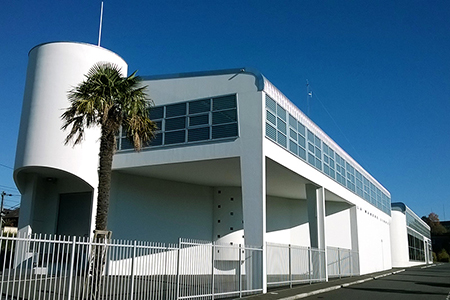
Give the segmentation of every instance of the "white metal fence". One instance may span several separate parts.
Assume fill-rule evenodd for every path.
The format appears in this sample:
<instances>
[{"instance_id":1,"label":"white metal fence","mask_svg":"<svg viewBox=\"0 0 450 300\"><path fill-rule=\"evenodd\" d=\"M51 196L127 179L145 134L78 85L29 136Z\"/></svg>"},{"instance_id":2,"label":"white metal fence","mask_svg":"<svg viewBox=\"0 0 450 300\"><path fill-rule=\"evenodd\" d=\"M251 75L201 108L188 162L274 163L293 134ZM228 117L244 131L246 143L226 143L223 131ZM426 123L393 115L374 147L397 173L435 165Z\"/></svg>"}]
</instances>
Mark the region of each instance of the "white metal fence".
<instances>
[{"instance_id":1,"label":"white metal fence","mask_svg":"<svg viewBox=\"0 0 450 300\"><path fill-rule=\"evenodd\" d=\"M281 244L267 243L267 282L268 286L273 286L290 285L298 283L314 282L326 280L325 260L325 251L323 250L307 247Z\"/></svg>"},{"instance_id":2,"label":"white metal fence","mask_svg":"<svg viewBox=\"0 0 450 300\"><path fill-rule=\"evenodd\" d=\"M327 247L327 251L313 248L282 244L267 243L267 281L269 286L275 286L290 285L309 282L326 281L326 267L328 272L328 277L338 277L359 275L359 259L358 252L340 248ZM325 253L327 261L325 262Z\"/></svg>"},{"instance_id":3,"label":"white metal fence","mask_svg":"<svg viewBox=\"0 0 450 300\"><path fill-rule=\"evenodd\" d=\"M262 249L241 246L219 245L209 242L182 240L176 245L117 240L106 243L95 243L84 238L71 238L41 235L27 236L8 236L0 237L0 299L113 299L153 299L160 300L183 299L211 299L223 297L239 296L262 292L261 266L262 262Z\"/></svg>"},{"instance_id":4,"label":"white metal fence","mask_svg":"<svg viewBox=\"0 0 450 300\"><path fill-rule=\"evenodd\" d=\"M347 249L331 247L327 247L327 260L328 276L333 277L352 276L359 275L359 256L358 252Z\"/></svg>"}]
</instances>

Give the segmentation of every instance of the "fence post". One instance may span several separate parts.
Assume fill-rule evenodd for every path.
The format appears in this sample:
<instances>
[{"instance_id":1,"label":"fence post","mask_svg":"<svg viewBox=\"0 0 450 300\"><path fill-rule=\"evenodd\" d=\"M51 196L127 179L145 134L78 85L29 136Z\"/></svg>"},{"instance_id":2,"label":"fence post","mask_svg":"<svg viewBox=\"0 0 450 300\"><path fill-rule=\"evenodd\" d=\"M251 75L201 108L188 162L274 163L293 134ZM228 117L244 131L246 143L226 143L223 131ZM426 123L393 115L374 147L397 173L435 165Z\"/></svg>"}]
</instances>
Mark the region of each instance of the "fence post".
<instances>
[{"instance_id":1,"label":"fence post","mask_svg":"<svg viewBox=\"0 0 450 300\"><path fill-rule=\"evenodd\" d=\"M354 254L353 251L350 250L350 273L351 273L350 276L352 277L354 273L353 266L353 258Z\"/></svg>"},{"instance_id":2,"label":"fence post","mask_svg":"<svg viewBox=\"0 0 450 300\"><path fill-rule=\"evenodd\" d=\"M211 275L211 299L214 300L214 270L215 252L215 245L216 247L214 240L212 243L212 258Z\"/></svg>"},{"instance_id":3,"label":"fence post","mask_svg":"<svg viewBox=\"0 0 450 300\"><path fill-rule=\"evenodd\" d=\"M308 247L308 267L309 281L310 285L312 281L311 272L311 260L312 252L311 254L312 248L310 247Z\"/></svg>"},{"instance_id":4,"label":"fence post","mask_svg":"<svg viewBox=\"0 0 450 300\"><path fill-rule=\"evenodd\" d=\"M292 288L292 266L291 268L292 262L291 245L291 244L288 245L289 257L289 276L290 288Z\"/></svg>"},{"instance_id":5,"label":"fence post","mask_svg":"<svg viewBox=\"0 0 450 300\"><path fill-rule=\"evenodd\" d=\"M340 256L341 258L340 253L340 248L337 248L338 254L338 266L339 278L341 278L341 261Z\"/></svg>"},{"instance_id":6,"label":"fence post","mask_svg":"<svg viewBox=\"0 0 450 300\"><path fill-rule=\"evenodd\" d=\"M73 274L74 264L75 255L76 243L76 238L77 237L73 236L72 245L72 250L70 263L69 276L68 295L68 299L71 299L72 285Z\"/></svg>"},{"instance_id":7,"label":"fence post","mask_svg":"<svg viewBox=\"0 0 450 300\"><path fill-rule=\"evenodd\" d=\"M239 290L239 298L242 298L242 285L241 270L242 252L242 246L243 245L239 244L239 253L238 258L239 256L238 265L238 274L239 282L238 286Z\"/></svg>"},{"instance_id":8,"label":"fence post","mask_svg":"<svg viewBox=\"0 0 450 300\"><path fill-rule=\"evenodd\" d=\"M179 240L179 243L177 251L177 262L176 287L176 299L178 300L180 295L180 271L181 265L180 261L181 257L181 237Z\"/></svg>"},{"instance_id":9,"label":"fence post","mask_svg":"<svg viewBox=\"0 0 450 300\"><path fill-rule=\"evenodd\" d=\"M136 239L133 243L133 249L131 265L131 272L130 289L130 300L133 300L134 294L134 277L135 261L137 245Z\"/></svg>"}]
</instances>

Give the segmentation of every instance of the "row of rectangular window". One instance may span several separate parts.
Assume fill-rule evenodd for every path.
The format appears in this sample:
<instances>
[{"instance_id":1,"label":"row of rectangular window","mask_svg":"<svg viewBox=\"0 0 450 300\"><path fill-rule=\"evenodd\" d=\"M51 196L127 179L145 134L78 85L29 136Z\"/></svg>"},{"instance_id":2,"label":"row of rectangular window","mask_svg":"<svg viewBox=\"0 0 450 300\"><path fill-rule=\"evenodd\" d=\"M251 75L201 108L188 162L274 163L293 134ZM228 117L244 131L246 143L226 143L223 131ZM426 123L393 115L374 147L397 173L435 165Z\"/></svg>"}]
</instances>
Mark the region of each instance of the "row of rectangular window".
<instances>
[{"instance_id":1,"label":"row of rectangular window","mask_svg":"<svg viewBox=\"0 0 450 300\"><path fill-rule=\"evenodd\" d=\"M406 212L406 222L407 226L415 230L421 234L431 239L430 230L426 227L410 213L407 210Z\"/></svg>"},{"instance_id":2,"label":"row of rectangular window","mask_svg":"<svg viewBox=\"0 0 450 300\"><path fill-rule=\"evenodd\" d=\"M213 111L228 110L226 109L236 108L236 95L228 95L226 96L217 97L210 99L203 99L161 106L151 108L149 112L149 116L151 120L161 119L186 115L190 115Z\"/></svg>"},{"instance_id":3,"label":"row of rectangular window","mask_svg":"<svg viewBox=\"0 0 450 300\"><path fill-rule=\"evenodd\" d=\"M151 108L149 112L150 118L156 123L158 130L155 137L146 147L171 145L220 139L234 137L238 136L237 106L236 95L228 95L209 99L203 99L155 107ZM126 132L122 131L117 144L119 150L132 149L133 147L126 137Z\"/></svg>"},{"instance_id":4,"label":"row of rectangular window","mask_svg":"<svg viewBox=\"0 0 450 300\"><path fill-rule=\"evenodd\" d=\"M216 112L211 112L199 115L175 117L157 120L154 121L157 122L158 130L170 131L184 128L189 127L193 127L233 123L237 122L237 113L236 109L229 109L225 110Z\"/></svg>"},{"instance_id":5,"label":"row of rectangular window","mask_svg":"<svg viewBox=\"0 0 450 300\"><path fill-rule=\"evenodd\" d=\"M339 155L310 130L305 130L305 126L290 114L271 98L266 95L266 136L279 144L297 156L308 162L311 165L323 172L367 201L387 213L390 214L390 198L387 196L348 162ZM308 142L305 146L305 136ZM286 125L286 120L290 121ZM289 130L289 135L286 134Z\"/></svg>"},{"instance_id":6,"label":"row of rectangular window","mask_svg":"<svg viewBox=\"0 0 450 300\"><path fill-rule=\"evenodd\" d=\"M408 233L408 240L409 256L409 260L414 261L425 261L425 252L424 241Z\"/></svg>"}]
</instances>

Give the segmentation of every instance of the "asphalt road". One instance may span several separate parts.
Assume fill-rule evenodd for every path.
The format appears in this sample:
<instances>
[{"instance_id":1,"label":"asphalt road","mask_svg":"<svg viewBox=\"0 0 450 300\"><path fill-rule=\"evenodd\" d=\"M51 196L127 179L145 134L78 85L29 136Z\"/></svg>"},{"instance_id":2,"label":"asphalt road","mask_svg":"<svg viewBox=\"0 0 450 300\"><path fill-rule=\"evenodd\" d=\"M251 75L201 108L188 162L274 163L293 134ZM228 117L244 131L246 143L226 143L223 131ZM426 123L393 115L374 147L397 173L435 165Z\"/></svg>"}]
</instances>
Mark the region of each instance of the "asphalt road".
<instances>
[{"instance_id":1,"label":"asphalt road","mask_svg":"<svg viewBox=\"0 0 450 300\"><path fill-rule=\"evenodd\" d=\"M406 299L410 300L417 299L425 299L430 300L435 299L450 300L450 263L440 264L424 267L420 267L408 268L403 272L364 282L364 283L352 285L328 292L304 298L305 299L328 299L332 300L341 299L361 299L366 300L377 299L388 300L392 299L399 300Z\"/></svg>"}]
</instances>

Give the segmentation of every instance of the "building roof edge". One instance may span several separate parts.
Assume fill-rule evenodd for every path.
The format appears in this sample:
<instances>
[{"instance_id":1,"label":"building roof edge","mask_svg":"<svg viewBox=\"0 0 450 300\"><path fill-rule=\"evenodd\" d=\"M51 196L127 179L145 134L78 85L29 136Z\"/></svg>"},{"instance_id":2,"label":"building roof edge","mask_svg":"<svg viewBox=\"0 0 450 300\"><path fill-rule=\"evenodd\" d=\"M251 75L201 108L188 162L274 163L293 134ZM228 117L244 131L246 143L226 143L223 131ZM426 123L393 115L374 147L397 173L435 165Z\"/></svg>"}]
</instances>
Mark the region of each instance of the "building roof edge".
<instances>
[{"instance_id":1,"label":"building roof edge","mask_svg":"<svg viewBox=\"0 0 450 300\"><path fill-rule=\"evenodd\" d=\"M207 76L222 75L229 74L233 74L238 75L236 74L242 73L251 75L255 77L255 85L258 91L262 91L264 88L264 77L257 69L245 67L243 68L224 69L218 70L200 71L192 72L178 73L157 75L141 76L139 77L143 80L159 80L181 78L196 77Z\"/></svg>"}]
</instances>

